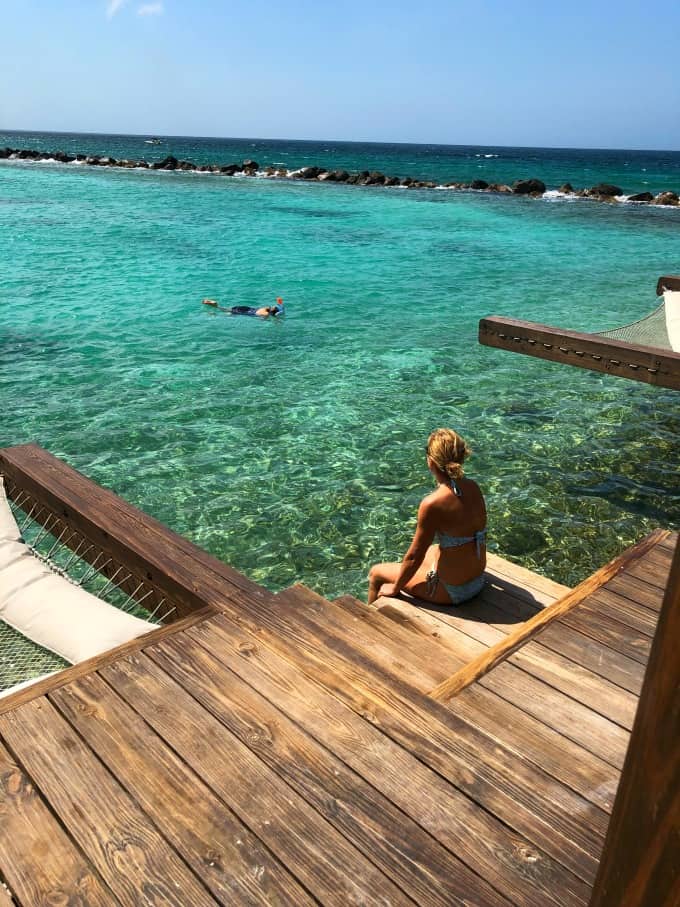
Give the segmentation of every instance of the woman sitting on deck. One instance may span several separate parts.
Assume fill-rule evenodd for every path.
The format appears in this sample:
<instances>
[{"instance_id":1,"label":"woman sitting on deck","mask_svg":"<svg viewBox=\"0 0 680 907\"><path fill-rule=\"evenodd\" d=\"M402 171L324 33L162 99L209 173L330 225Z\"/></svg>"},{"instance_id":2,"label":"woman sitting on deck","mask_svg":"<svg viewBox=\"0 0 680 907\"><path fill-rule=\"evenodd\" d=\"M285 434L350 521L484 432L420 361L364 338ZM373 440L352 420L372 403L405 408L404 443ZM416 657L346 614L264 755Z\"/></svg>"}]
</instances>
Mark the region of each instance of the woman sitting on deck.
<instances>
[{"instance_id":1,"label":"woman sitting on deck","mask_svg":"<svg viewBox=\"0 0 680 907\"><path fill-rule=\"evenodd\" d=\"M417 598L439 604L461 604L479 593L484 585L483 573L486 565L486 506L480 489L474 481L463 478L463 462L470 452L463 439L452 429L437 429L430 435L426 449L428 467L437 481L437 489L421 501L415 534L402 563L380 563L371 568L369 579L368 604L372 603L379 596L398 596L403 589Z\"/></svg>"}]
</instances>

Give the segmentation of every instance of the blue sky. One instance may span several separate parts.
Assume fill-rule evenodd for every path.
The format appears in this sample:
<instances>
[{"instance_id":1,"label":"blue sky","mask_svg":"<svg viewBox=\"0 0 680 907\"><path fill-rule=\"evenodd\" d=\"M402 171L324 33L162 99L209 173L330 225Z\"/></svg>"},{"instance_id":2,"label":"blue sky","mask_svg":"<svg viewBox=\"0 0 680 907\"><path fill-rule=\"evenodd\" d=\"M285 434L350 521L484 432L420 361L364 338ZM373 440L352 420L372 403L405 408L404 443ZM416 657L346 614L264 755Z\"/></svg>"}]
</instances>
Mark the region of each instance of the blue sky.
<instances>
[{"instance_id":1,"label":"blue sky","mask_svg":"<svg viewBox=\"0 0 680 907\"><path fill-rule=\"evenodd\" d=\"M310 0L248 4L195 0L25 0L3 3L0 43L4 77L0 84L0 129L21 129L166 134L554 146L680 149L680 77L676 49L680 33L680 3L675 2L552 2L425 0L413 3L347 0L340 6Z\"/></svg>"}]
</instances>

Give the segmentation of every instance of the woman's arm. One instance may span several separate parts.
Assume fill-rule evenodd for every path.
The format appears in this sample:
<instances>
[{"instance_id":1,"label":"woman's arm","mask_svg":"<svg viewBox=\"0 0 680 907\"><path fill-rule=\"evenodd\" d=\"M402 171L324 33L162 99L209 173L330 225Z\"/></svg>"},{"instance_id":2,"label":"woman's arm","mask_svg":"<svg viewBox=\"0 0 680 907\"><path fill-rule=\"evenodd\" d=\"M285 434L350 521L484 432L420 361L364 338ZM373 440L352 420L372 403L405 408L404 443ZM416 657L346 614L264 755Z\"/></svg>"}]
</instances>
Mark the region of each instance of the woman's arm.
<instances>
[{"instance_id":1,"label":"woman's arm","mask_svg":"<svg viewBox=\"0 0 680 907\"><path fill-rule=\"evenodd\" d=\"M411 544L403 559L400 571L390 593L397 596L415 574L421 565L427 551L434 539L435 527L432 518L432 509L426 500L419 505L417 526Z\"/></svg>"}]
</instances>

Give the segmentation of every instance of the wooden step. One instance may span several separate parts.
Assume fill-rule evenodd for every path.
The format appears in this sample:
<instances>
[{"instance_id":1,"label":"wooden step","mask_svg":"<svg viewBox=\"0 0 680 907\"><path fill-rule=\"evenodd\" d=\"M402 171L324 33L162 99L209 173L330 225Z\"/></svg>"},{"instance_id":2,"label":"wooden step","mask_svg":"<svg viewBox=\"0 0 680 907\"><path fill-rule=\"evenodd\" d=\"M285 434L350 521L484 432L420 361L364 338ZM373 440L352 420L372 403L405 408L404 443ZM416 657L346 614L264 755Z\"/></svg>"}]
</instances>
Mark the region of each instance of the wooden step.
<instances>
[{"instance_id":1,"label":"wooden step","mask_svg":"<svg viewBox=\"0 0 680 907\"><path fill-rule=\"evenodd\" d=\"M544 822L555 807L561 817L556 827L554 813L552 831L542 838L543 846L577 872L586 872L586 866L571 848L579 841L578 849L590 847L581 836L600 835L606 825L606 814L547 774L538 759L533 763L523 751L521 743L514 751L478 728L476 713L469 718L443 707L423 695L400 676L371 660L375 647L382 645L375 636L362 635L362 653L348 641L358 635L347 619L337 618L331 631L328 627L328 601L322 609L323 600L302 586L281 594L281 600L297 606L301 618L306 598L311 614L326 612L315 625L311 644L297 635L295 648L279 640L283 654L298 660L299 665L328 688L387 730L435 768L458 782L470 780L477 792L485 788L484 779L489 772L496 790L496 783L518 785L523 806L540 811ZM571 759L569 742L555 734L562 744L554 766L559 772L572 765L574 780L581 773L582 785L590 783L588 771L583 768L590 755L579 748L572 748L583 758ZM503 812L503 820L531 838L530 827L537 817L527 820L527 815L515 805L514 813ZM462 766L476 766L473 774L464 768L462 780L455 756L464 753ZM573 841L565 850L557 843L564 834ZM439 759L438 743L444 744L444 762ZM491 808L500 816L498 803ZM564 821L570 826L569 832L563 826ZM536 806L528 807L527 798ZM408 670L417 671L412 663Z\"/></svg>"},{"instance_id":2,"label":"wooden step","mask_svg":"<svg viewBox=\"0 0 680 907\"><path fill-rule=\"evenodd\" d=\"M564 756L565 743L569 740L581 748L578 754L582 759L588 752L616 768L621 768L629 736L626 730L514 665L502 664L479 680L478 685L513 706L512 710L502 708L501 703L486 701L488 706L472 713L479 726L494 733L500 711L512 711L512 740L519 739L519 728L525 728L527 740L543 740L547 736L554 747L556 760L567 761ZM445 679L450 660L440 657L429 640L415 637L368 606L347 601L344 606L351 617L373 627L374 633L370 638L370 651L391 652L398 652L402 677L408 677L424 693L424 685L435 681L428 689ZM496 712L493 722L488 719L492 711ZM506 721L501 721L502 726L508 727L507 714ZM622 696L624 691L616 690Z\"/></svg>"},{"instance_id":3,"label":"wooden step","mask_svg":"<svg viewBox=\"0 0 680 907\"><path fill-rule=\"evenodd\" d=\"M541 645L542 636L537 636L508 658L508 663L517 666L539 680L543 681L624 728L630 731L637 704L637 697L609 680L561 654ZM395 620L402 626L417 628L419 633L439 642L457 658L466 663L481 654L486 647L457 628L462 625L474 632L479 622L470 620L463 623L459 618L454 627L445 621L446 614L435 614L428 610L397 599L379 599L376 605L380 613ZM503 639L505 635L496 629L495 634L496 641Z\"/></svg>"},{"instance_id":4,"label":"wooden step","mask_svg":"<svg viewBox=\"0 0 680 907\"><path fill-rule=\"evenodd\" d=\"M301 609L292 614L287 606L263 615L263 620L274 632L266 632L261 624L252 628L260 643L272 648L343 701L359 715L377 725L395 742L406 748L464 793L579 876L591 880L602 844L606 822L605 814L551 778L521 755L494 744L475 727L418 693L395 675L379 668L345 641L317 626L305 628ZM572 879L561 894L564 903L579 902L574 885ZM281 605L293 595L298 599L309 592L299 588L281 597ZM220 631L223 619L219 616L202 624ZM231 617L242 627L248 625L241 614L235 611Z\"/></svg>"},{"instance_id":5,"label":"wooden step","mask_svg":"<svg viewBox=\"0 0 680 907\"><path fill-rule=\"evenodd\" d=\"M219 652L226 666L301 728L401 810L403 826L396 831L402 841L413 833L412 822L426 831L464 865L454 869L442 888L453 904L457 895L469 901L474 890L474 902L486 904L489 884L517 904L542 906L553 901L548 893L555 868L551 859L444 779L370 721L300 671L294 663L225 616L212 624L207 622L188 634L208 652ZM169 666L176 664L188 650L179 639L171 646L160 646ZM200 686L203 692L215 666L201 659ZM224 673L221 685L209 684L210 696L222 696L221 690L229 687L228 673ZM416 846L421 838L415 836L412 843ZM274 733L279 734L279 718ZM471 879L470 871L479 874Z\"/></svg>"},{"instance_id":6,"label":"wooden step","mask_svg":"<svg viewBox=\"0 0 680 907\"><path fill-rule=\"evenodd\" d=\"M551 623L559 621L578 630L596 626L599 637L608 643L611 636L617 639L619 646L626 642L628 650L620 649L628 656L646 663L651 642L649 638L620 633L616 626L612 627L595 611L588 612L587 600L613 577L645 564L655 555L654 548L662 538L668 535L667 531L655 530L640 542L626 550L599 569L572 590L518 627L504 640L496 644L454 675L448 678L431 691L432 697L444 702L489 672Z\"/></svg>"}]
</instances>

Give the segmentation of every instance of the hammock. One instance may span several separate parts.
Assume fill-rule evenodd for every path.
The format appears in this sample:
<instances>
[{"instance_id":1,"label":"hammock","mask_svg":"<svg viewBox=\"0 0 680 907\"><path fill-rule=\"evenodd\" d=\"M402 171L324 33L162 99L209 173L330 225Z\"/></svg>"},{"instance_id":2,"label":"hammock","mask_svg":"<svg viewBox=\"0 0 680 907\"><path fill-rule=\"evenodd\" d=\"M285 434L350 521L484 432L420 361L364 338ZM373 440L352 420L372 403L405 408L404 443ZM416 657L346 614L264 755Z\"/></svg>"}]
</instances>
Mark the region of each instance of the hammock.
<instances>
[{"instance_id":1,"label":"hammock","mask_svg":"<svg viewBox=\"0 0 680 907\"><path fill-rule=\"evenodd\" d=\"M160 626L174 610L159 599L153 588L143 588L143 583L130 583L131 575L83 538L71 539L75 534L48 518L43 525L36 520L37 508L30 496L19 491L15 500L6 496L0 476L0 581L4 584L0 589L0 698L30 683Z\"/></svg>"},{"instance_id":2,"label":"hammock","mask_svg":"<svg viewBox=\"0 0 680 907\"><path fill-rule=\"evenodd\" d=\"M630 324L606 331L587 333L500 316L488 316L479 321L479 342L484 345L528 355L547 360L644 382L658 386L680 390L680 276L664 276L657 282L657 296L663 295L663 303L647 316Z\"/></svg>"},{"instance_id":3,"label":"hammock","mask_svg":"<svg viewBox=\"0 0 680 907\"><path fill-rule=\"evenodd\" d=\"M680 291L665 290L663 295L664 302L644 318L626 325L607 331L596 332L596 336L609 338L632 344L680 352Z\"/></svg>"}]
</instances>

